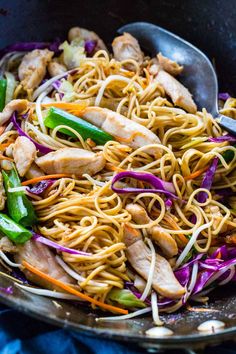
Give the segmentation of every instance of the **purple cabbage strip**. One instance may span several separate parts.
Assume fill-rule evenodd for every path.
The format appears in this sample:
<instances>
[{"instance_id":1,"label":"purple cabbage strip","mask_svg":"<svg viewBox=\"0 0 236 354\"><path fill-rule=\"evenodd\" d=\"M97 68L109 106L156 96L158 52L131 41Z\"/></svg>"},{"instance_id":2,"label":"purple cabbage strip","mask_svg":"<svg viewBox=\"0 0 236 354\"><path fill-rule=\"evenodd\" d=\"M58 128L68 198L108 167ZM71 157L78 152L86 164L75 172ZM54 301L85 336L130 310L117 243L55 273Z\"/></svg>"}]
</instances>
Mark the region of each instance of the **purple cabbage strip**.
<instances>
[{"instance_id":1,"label":"purple cabbage strip","mask_svg":"<svg viewBox=\"0 0 236 354\"><path fill-rule=\"evenodd\" d=\"M46 154L54 150L45 146L37 142L24 132L21 128L20 124L18 122L17 118L17 114L15 111L12 115L11 120L15 128L20 136L23 136L27 138L34 143L35 146L38 151L43 154Z\"/></svg>"},{"instance_id":2,"label":"purple cabbage strip","mask_svg":"<svg viewBox=\"0 0 236 354\"><path fill-rule=\"evenodd\" d=\"M217 137L210 137L208 140L208 141L217 143L226 142L236 142L236 136L233 136L229 134L225 134L225 135Z\"/></svg>"},{"instance_id":3,"label":"purple cabbage strip","mask_svg":"<svg viewBox=\"0 0 236 354\"><path fill-rule=\"evenodd\" d=\"M48 49L56 53L59 53L60 40L61 39L57 38L52 42L18 42L14 44L8 46L0 50L0 58L7 53L16 51L17 52L21 51L26 52L31 51L37 49Z\"/></svg>"},{"instance_id":4,"label":"purple cabbage strip","mask_svg":"<svg viewBox=\"0 0 236 354\"><path fill-rule=\"evenodd\" d=\"M201 188L202 188L206 189L210 191L213 181L214 176L217 168L218 163L218 159L219 158L215 157L211 165L207 171L206 171L201 184ZM205 202L207 199L207 193L203 192L199 192L197 198L198 202L201 203L205 203Z\"/></svg>"},{"instance_id":5,"label":"purple cabbage strip","mask_svg":"<svg viewBox=\"0 0 236 354\"><path fill-rule=\"evenodd\" d=\"M85 42L85 43L84 47L86 52L91 55L94 51L97 45L97 41L95 40L88 40L86 41Z\"/></svg>"},{"instance_id":6,"label":"purple cabbage strip","mask_svg":"<svg viewBox=\"0 0 236 354\"><path fill-rule=\"evenodd\" d=\"M66 247L63 246L42 236L34 232L32 232L32 239L36 241L58 250L62 252L65 252L71 254L85 256L89 256L92 254L86 252L80 251Z\"/></svg>"},{"instance_id":7,"label":"purple cabbage strip","mask_svg":"<svg viewBox=\"0 0 236 354\"><path fill-rule=\"evenodd\" d=\"M59 80L57 80L53 82L52 85L54 89L58 91L61 85L61 81Z\"/></svg>"},{"instance_id":8,"label":"purple cabbage strip","mask_svg":"<svg viewBox=\"0 0 236 354\"><path fill-rule=\"evenodd\" d=\"M12 295L13 293L13 287L11 286L7 287L0 287L0 292L2 292L8 295Z\"/></svg>"},{"instance_id":9,"label":"purple cabbage strip","mask_svg":"<svg viewBox=\"0 0 236 354\"><path fill-rule=\"evenodd\" d=\"M156 193L163 193L167 195L168 197L176 199L178 198L174 193L176 192L175 191L173 183L164 181L150 173L146 173L130 171L124 171L126 172L121 172L114 176L113 180L112 181L111 189L115 192L119 194L132 193L143 193L147 192ZM149 189L141 188L134 188L130 187L124 188L118 188L114 186L116 182L120 181L121 180L125 178L132 178L141 181L149 183L153 188Z\"/></svg>"},{"instance_id":10,"label":"purple cabbage strip","mask_svg":"<svg viewBox=\"0 0 236 354\"><path fill-rule=\"evenodd\" d=\"M41 194L54 183L54 180L50 179L46 180L43 180L37 183L31 188L28 187L27 190L29 192L36 195L40 195Z\"/></svg>"},{"instance_id":11,"label":"purple cabbage strip","mask_svg":"<svg viewBox=\"0 0 236 354\"><path fill-rule=\"evenodd\" d=\"M29 284L29 282L26 278L24 274L21 270L17 268L13 268L11 272L11 276L15 278L16 279L20 280L23 284Z\"/></svg>"},{"instance_id":12,"label":"purple cabbage strip","mask_svg":"<svg viewBox=\"0 0 236 354\"><path fill-rule=\"evenodd\" d=\"M225 101L229 98L231 97L229 93L225 92L226 93L219 93L218 96L219 99Z\"/></svg>"},{"instance_id":13,"label":"purple cabbage strip","mask_svg":"<svg viewBox=\"0 0 236 354\"><path fill-rule=\"evenodd\" d=\"M170 210L172 206L173 203L171 199L169 198L165 200L165 205L167 210Z\"/></svg>"}]
</instances>

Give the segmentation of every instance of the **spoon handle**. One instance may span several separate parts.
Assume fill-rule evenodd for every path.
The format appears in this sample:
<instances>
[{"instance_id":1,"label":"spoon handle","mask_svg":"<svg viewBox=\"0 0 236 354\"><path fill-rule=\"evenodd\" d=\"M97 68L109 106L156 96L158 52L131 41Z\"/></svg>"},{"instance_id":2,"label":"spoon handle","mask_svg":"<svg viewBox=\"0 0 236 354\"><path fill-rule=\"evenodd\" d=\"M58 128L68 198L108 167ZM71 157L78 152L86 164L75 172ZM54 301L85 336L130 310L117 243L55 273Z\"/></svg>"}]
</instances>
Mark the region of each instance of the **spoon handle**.
<instances>
[{"instance_id":1,"label":"spoon handle","mask_svg":"<svg viewBox=\"0 0 236 354\"><path fill-rule=\"evenodd\" d=\"M222 127L229 132L234 135L236 135L236 120L233 119L229 117L219 114L216 118L217 121L221 126Z\"/></svg>"}]
</instances>

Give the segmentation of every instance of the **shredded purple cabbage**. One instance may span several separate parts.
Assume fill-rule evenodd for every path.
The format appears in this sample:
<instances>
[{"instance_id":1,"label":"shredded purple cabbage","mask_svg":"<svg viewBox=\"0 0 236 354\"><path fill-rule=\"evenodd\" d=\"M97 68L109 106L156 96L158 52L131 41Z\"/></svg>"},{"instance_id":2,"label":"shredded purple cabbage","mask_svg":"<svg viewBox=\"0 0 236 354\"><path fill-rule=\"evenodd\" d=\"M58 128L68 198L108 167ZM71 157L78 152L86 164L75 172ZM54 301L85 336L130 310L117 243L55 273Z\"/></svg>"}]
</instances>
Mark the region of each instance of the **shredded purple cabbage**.
<instances>
[{"instance_id":1,"label":"shredded purple cabbage","mask_svg":"<svg viewBox=\"0 0 236 354\"><path fill-rule=\"evenodd\" d=\"M124 171L126 172L121 172L114 176L111 187L113 191L119 194L132 193L143 193L147 192L156 193L163 193L167 195L168 197L176 199L177 197L174 193L176 192L175 191L173 183L167 182L164 181L150 173L145 173L130 171ZM130 187L120 188L115 187L115 183L125 178L132 178L149 184L154 188L134 188Z\"/></svg>"},{"instance_id":2,"label":"shredded purple cabbage","mask_svg":"<svg viewBox=\"0 0 236 354\"><path fill-rule=\"evenodd\" d=\"M58 53L59 52L60 40L61 39L57 38L52 42L18 42L14 44L8 46L0 50L0 58L7 53L17 51L15 52L21 51L26 52L31 51L37 49L48 49L56 53Z\"/></svg>"},{"instance_id":3,"label":"shredded purple cabbage","mask_svg":"<svg viewBox=\"0 0 236 354\"><path fill-rule=\"evenodd\" d=\"M219 158L215 157L211 165L207 171L206 171L201 184L201 188L202 188L206 189L210 191L213 181L214 176L217 168L218 163L218 159ZM197 198L198 202L201 203L205 203L205 202L207 199L207 193L203 192L199 192Z\"/></svg>"},{"instance_id":4,"label":"shredded purple cabbage","mask_svg":"<svg viewBox=\"0 0 236 354\"><path fill-rule=\"evenodd\" d=\"M92 254L86 252L80 251L73 249L65 247L38 234L34 232L32 232L32 239L36 241L41 243L58 250L62 252L65 252L71 254L85 256L89 256Z\"/></svg>"},{"instance_id":5,"label":"shredded purple cabbage","mask_svg":"<svg viewBox=\"0 0 236 354\"><path fill-rule=\"evenodd\" d=\"M229 134L225 134L225 135L218 137L210 137L208 140L208 141L217 143L226 142L236 142L236 136L233 136Z\"/></svg>"},{"instance_id":6,"label":"shredded purple cabbage","mask_svg":"<svg viewBox=\"0 0 236 354\"><path fill-rule=\"evenodd\" d=\"M31 193L36 195L40 195L41 194L54 183L54 180L50 179L46 180L43 180L37 183L31 188L28 187L27 190Z\"/></svg>"},{"instance_id":7,"label":"shredded purple cabbage","mask_svg":"<svg viewBox=\"0 0 236 354\"><path fill-rule=\"evenodd\" d=\"M225 101L229 98L231 97L229 93L225 92L226 93L219 93L218 96L219 99Z\"/></svg>"},{"instance_id":8,"label":"shredded purple cabbage","mask_svg":"<svg viewBox=\"0 0 236 354\"><path fill-rule=\"evenodd\" d=\"M0 292L2 292L8 295L12 295L13 293L13 287L11 286L7 287L0 287Z\"/></svg>"},{"instance_id":9,"label":"shredded purple cabbage","mask_svg":"<svg viewBox=\"0 0 236 354\"><path fill-rule=\"evenodd\" d=\"M169 197L167 200L166 198L165 205L167 210L170 210L172 206L173 203L171 199Z\"/></svg>"},{"instance_id":10,"label":"shredded purple cabbage","mask_svg":"<svg viewBox=\"0 0 236 354\"><path fill-rule=\"evenodd\" d=\"M54 89L58 91L59 90L61 85L61 81L59 80L57 80L53 82L52 85Z\"/></svg>"},{"instance_id":11,"label":"shredded purple cabbage","mask_svg":"<svg viewBox=\"0 0 236 354\"><path fill-rule=\"evenodd\" d=\"M17 120L17 114L15 111L12 115L11 120L15 128L20 136L23 136L27 138L34 143L35 146L38 151L43 154L46 154L54 150L45 146L37 142L28 135L22 130L20 125Z\"/></svg>"},{"instance_id":12,"label":"shredded purple cabbage","mask_svg":"<svg viewBox=\"0 0 236 354\"><path fill-rule=\"evenodd\" d=\"M95 40L88 40L84 42L86 43L85 44L84 46L85 50L87 53L87 54L91 55L94 51L97 45L97 41Z\"/></svg>"},{"instance_id":13,"label":"shredded purple cabbage","mask_svg":"<svg viewBox=\"0 0 236 354\"><path fill-rule=\"evenodd\" d=\"M15 278L16 279L20 280L23 284L29 284L29 282L26 278L23 272L18 268L13 268L11 272L11 276Z\"/></svg>"}]
</instances>

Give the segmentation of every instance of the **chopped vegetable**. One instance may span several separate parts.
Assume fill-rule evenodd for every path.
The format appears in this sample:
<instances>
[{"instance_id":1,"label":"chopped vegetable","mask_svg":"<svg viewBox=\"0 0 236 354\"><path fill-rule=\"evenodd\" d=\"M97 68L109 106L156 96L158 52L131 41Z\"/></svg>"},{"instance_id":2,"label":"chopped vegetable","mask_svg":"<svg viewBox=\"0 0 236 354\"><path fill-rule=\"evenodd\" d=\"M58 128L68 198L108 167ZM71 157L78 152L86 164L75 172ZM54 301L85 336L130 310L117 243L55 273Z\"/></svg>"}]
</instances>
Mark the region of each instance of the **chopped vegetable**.
<instances>
[{"instance_id":1,"label":"chopped vegetable","mask_svg":"<svg viewBox=\"0 0 236 354\"><path fill-rule=\"evenodd\" d=\"M130 290L126 289L113 289L109 292L108 297L108 299L116 302L127 308L133 308L135 307L140 308L144 308L146 307L145 303L136 297Z\"/></svg>"},{"instance_id":2,"label":"chopped vegetable","mask_svg":"<svg viewBox=\"0 0 236 354\"><path fill-rule=\"evenodd\" d=\"M80 65L81 60L86 58L84 50L83 41L73 40L70 44L66 41L61 44L59 48L59 49L63 50L63 59L66 66L70 69L72 69L76 67L79 67Z\"/></svg>"},{"instance_id":3,"label":"chopped vegetable","mask_svg":"<svg viewBox=\"0 0 236 354\"><path fill-rule=\"evenodd\" d=\"M40 271L25 261L23 261L22 264L23 267L42 278L55 285L74 295L78 296L78 297L87 301L104 309L107 310L123 314L128 314L128 311L124 309L107 304L97 300L85 294L58 280Z\"/></svg>"},{"instance_id":4,"label":"chopped vegetable","mask_svg":"<svg viewBox=\"0 0 236 354\"><path fill-rule=\"evenodd\" d=\"M5 106L6 95L7 81L4 79L0 79L0 112L2 112Z\"/></svg>"},{"instance_id":5,"label":"chopped vegetable","mask_svg":"<svg viewBox=\"0 0 236 354\"><path fill-rule=\"evenodd\" d=\"M53 179L66 178L66 177L70 178L72 176L68 174L53 174L51 175L46 175L45 177L45 175L38 177L33 178L29 180L27 180L21 183L22 186L26 186L32 184L34 184L41 181L46 180Z\"/></svg>"},{"instance_id":6,"label":"chopped vegetable","mask_svg":"<svg viewBox=\"0 0 236 354\"><path fill-rule=\"evenodd\" d=\"M206 172L204 176L200 187L206 189L210 191L213 181L214 176L217 168L218 162L218 158L214 158L212 164ZM198 193L197 199L199 203L205 203L205 202L207 199L207 193L203 192L199 192L201 193Z\"/></svg>"},{"instance_id":7,"label":"chopped vegetable","mask_svg":"<svg viewBox=\"0 0 236 354\"><path fill-rule=\"evenodd\" d=\"M219 93L218 96L219 99L225 101L229 98L231 97L229 93L225 92L226 93Z\"/></svg>"},{"instance_id":8,"label":"chopped vegetable","mask_svg":"<svg viewBox=\"0 0 236 354\"><path fill-rule=\"evenodd\" d=\"M217 137L213 138L215 137L210 137L208 140L208 141L217 143L226 142L236 142L236 136L233 136L229 134L225 134L225 135Z\"/></svg>"},{"instance_id":9,"label":"chopped vegetable","mask_svg":"<svg viewBox=\"0 0 236 354\"><path fill-rule=\"evenodd\" d=\"M97 41L95 40L86 40L84 46L86 53L90 55L93 53L97 45Z\"/></svg>"},{"instance_id":10,"label":"chopped vegetable","mask_svg":"<svg viewBox=\"0 0 236 354\"><path fill-rule=\"evenodd\" d=\"M16 112L14 112L11 118L11 120L15 128L20 136L24 136L26 137L33 142L36 148L40 153L45 154L49 153L49 152L53 151L52 149L41 144L37 142L33 139L21 129L21 127L17 120L17 117Z\"/></svg>"},{"instance_id":11,"label":"chopped vegetable","mask_svg":"<svg viewBox=\"0 0 236 354\"><path fill-rule=\"evenodd\" d=\"M157 177L150 173L146 173L130 171L124 171L126 172L121 172L114 176L111 187L113 191L119 194L132 193L143 193L147 192L156 193L163 193L172 198L176 198L178 197L174 194L175 192L174 185L170 182L166 182ZM118 188L114 186L116 182L120 181L121 180L125 178L132 178L141 181L145 182L151 185L154 188L134 188L130 187Z\"/></svg>"},{"instance_id":12,"label":"chopped vegetable","mask_svg":"<svg viewBox=\"0 0 236 354\"><path fill-rule=\"evenodd\" d=\"M113 137L109 134L103 131L90 123L87 122L64 111L57 108L51 107L48 114L44 120L44 124L49 128L54 128L60 125L64 125L74 129L76 131L85 139L91 138L95 143L103 145L108 141L113 140ZM75 138L75 134L68 130L63 128L59 131Z\"/></svg>"},{"instance_id":13,"label":"chopped vegetable","mask_svg":"<svg viewBox=\"0 0 236 354\"><path fill-rule=\"evenodd\" d=\"M0 292L2 292L8 295L12 295L13 293L13 287L11 286L7 286L9 287L0 287Z\"/></svg>"},{"instance_id":14,"label":"chopped vegetable","mask_svg":"<svg viewBox=\"0 0 236 354\"><path fill-rule=\"evenodd\" d=\"M209 166L205 166L207 167L198 170L189 175L184 177L185 180L190 180L194 179L198 177L209 168Z\"/></svg>"},{"instance_id":15,"label":"chopped vegetable","mask_svg":"<svg viewBox=\"0 0 236 354\"><path fill-rule=\"evenodd\" d=\"M92 254L90 253L84 252L69 248L63 246L44 237L34 232L32 232L33 237L32 238L36 241L41 243L58 250L62 252L66 252L66 253L79 255L84 256L89 256Z\"/></svg>"},{"instance_id":16,"label":"chopped vegetable","mask_svg":"<svg viewBox=\"0 0 236 354\"><path fill-rule=\"evenodd\" d=\"M0 213L0 231L5 235L13 242L17 244L22 244L29 240L32 236L31 232L11 219L6 215L2 213Z\"/></svg>"},{"instance_id":17,"label":"chopped vegetable","mask_svg":"<svg viewBox=\"0 0 236 354\"><path fill-rule=\"evenodd\" d=\"M32 204L26 196L23 191L12 192L8 191L12 188L21 187L21 183L17 173L14 168L8 173L2 170L3 179L7 197L7 204L8 212L10 216L14 221L23 225L24 226L31 226L37 222L37 218Z\"/></svg>"},{"instance_id":18,"label":"chopped vegetable","mask_svg":"<svg viewBox=\"0 0 236 354\"><path fill-rule=\"evenodd\" d=\"M55 52L58 52L60 43L60 41L57 37L53 42L18 42L12 45L10 45L0 50L0 58L5 54L11 52L26 52L31 51L37 49L48 49Z\"/></svg>"},{"instance_id":19,"label":"chopped vegetable","mask_svg":"<svg viewBox=\"0 0 236 354\"><path fill-rule=\"evenodd\" d=\"M6 105L13 99L14 91L16 87L17 83L15 78L13 74L9 72L5 72L5 76L7 81L6 94L5 101L5 105Z\"/></svg>"},{"instance_id":20,"label":"chopped vegetable","mask_svg":"<svg viewBox=\"0 0 236 354\"><path fill-rule=\"evenodd\" d=\"M39 182L32 187L31 188L27 188L27 192L28 191L33 194L38 195L42 194L42 193L54 183L54 181L50 179L46 179L48 180L43 180Z\"/></svg>"}]
</instances>

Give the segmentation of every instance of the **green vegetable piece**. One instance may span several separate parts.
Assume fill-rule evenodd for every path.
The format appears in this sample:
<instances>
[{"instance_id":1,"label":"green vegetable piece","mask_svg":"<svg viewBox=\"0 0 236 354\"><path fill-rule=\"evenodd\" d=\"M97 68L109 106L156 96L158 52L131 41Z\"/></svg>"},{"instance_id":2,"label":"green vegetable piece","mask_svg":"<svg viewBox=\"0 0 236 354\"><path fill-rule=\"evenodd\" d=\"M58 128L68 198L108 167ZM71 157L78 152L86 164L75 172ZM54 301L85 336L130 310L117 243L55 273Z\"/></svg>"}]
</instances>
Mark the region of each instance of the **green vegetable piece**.
<instances>
[{"instance_id":1,"label":"green vegetable piece","mask_svg":"<svg viewBox=\"0 0 236 354\"><path fill-rule=\"evenodd\" d=\"M229 163L233 160L234 156L234 152L232 150L228 150L226 151L222 154L222 155L227 163ZM236 145L234 145L232 146L236 148Z\"/></svg>"},{"instance_id":2,"label":"green vegetable piece","mask_svg":"<svg viewBox=\"0 0 236 354\"><path fill-rule=\"evenodd\" d=\"M37 218L32 204L30 200L26 196L23 191L15 192L10 192L9 189L12 188L20 187L21 183L18 175L15 169L13 168L8 175L5 171L2 171L4 185L7 197L7 205L8 213L13 220L17 223L19 223L25 226L31 226L37 222Z\"/></svg>"},{"instance_id":3,"label":"green vegetable piece","mask_svg":"<svg viewBox=\"0 0 236 354\"><path fill-rule=\"evenodd\" d=\"M11 219L6 215L2 213L0 213L0 232L5 235L13 242L17 244L22 244L29 240L32 236L31 232Z\"/></svg>"},{"instance_id":4,"label":"green vegetable piece","mask_svg":"<svg viewBox=\"0 0 236 354\"><path fill-rule=\"evenodd\" d=\"M7 87L7 81L4 79L0 79L0 112L2 112L5 106L6 91Z\"/></svg>"},{"instance_id":5,"label":"green vegetable piece","mask_svg":"<svg viewBox=\"0 0 236 354\"><path fill-rule=\"evenodd\" d=\"M74 129L76 131L85 139L89 138L93 140L96 144L103 145L107 142L115 139L111 135L107 133L90 123L69 113L57 108L51 107L49 111L47 116L45 117L44 122L45 126L52 129L60 125L64 125ZM58 131L74 138L76 138L75 134L74 134L69 130L63 128Z\"/></svg>"},{"instance_id":6,"label":"green vegetable piece","mask_svg":"<svg viewBox=\"0 0 236 354\"><path fill-rule=\"evenodd\" d=\"M136 297L130 290L126 289L113 289L109 292L108 296L109 300L114 301L127 308L144 308L146 307L145 303Z\"/></svg>"}]
</instances>

